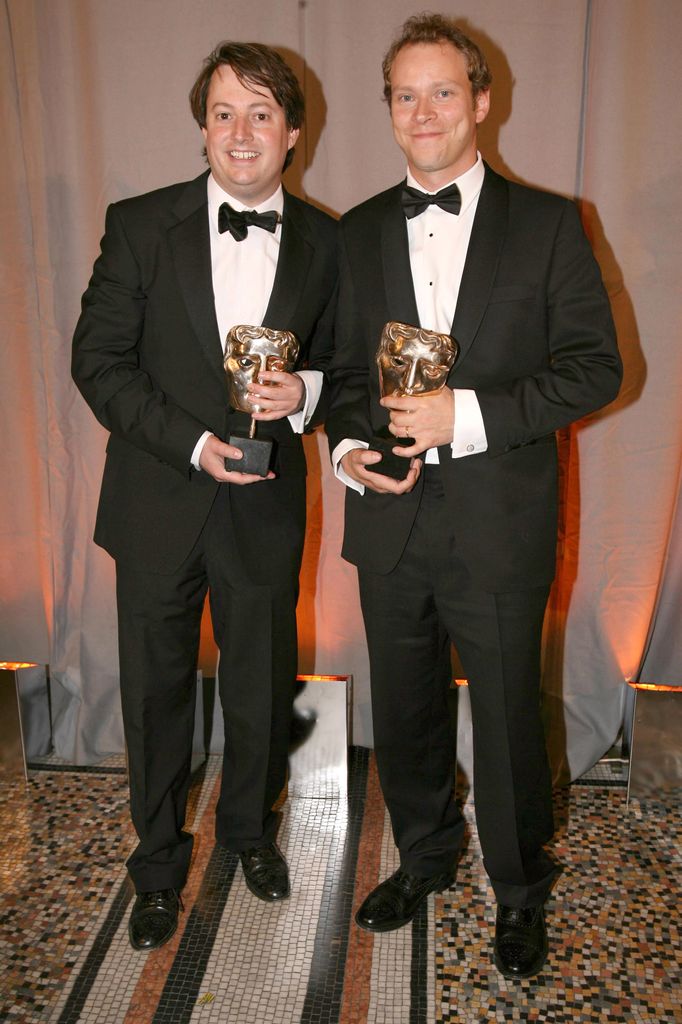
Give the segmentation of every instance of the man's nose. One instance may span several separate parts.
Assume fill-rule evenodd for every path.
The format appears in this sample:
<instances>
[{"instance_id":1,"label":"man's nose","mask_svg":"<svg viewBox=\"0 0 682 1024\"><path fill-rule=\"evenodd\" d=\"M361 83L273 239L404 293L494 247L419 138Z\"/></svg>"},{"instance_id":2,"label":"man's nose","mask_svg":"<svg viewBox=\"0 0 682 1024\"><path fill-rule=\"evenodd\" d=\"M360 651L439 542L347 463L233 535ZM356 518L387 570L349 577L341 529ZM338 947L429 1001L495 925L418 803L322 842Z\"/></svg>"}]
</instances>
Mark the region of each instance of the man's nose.
<instances>
[{"instance_id":1,"label":"man's nose","mask_svg":"<svg viewBox=\"0 0 682 1024\"><path fill-rule=\"evenodd\" d=\"M249 118L246 116L236 116L233 125L234 138L239 141L243 141L252 137L252 127Z\"/></svg>"},{"instance_id":2,"label":"man's nose","mask_svg":"<svg viewBox=\"0 0 682 1024\"><path fill-rule=\"evenodd\" d=\"M433 107L430 98L426 97L422 97L417 99L416 105L414 109L416 122L422 123L429 120L433 114Z\"/></svg>"}]
</instances>

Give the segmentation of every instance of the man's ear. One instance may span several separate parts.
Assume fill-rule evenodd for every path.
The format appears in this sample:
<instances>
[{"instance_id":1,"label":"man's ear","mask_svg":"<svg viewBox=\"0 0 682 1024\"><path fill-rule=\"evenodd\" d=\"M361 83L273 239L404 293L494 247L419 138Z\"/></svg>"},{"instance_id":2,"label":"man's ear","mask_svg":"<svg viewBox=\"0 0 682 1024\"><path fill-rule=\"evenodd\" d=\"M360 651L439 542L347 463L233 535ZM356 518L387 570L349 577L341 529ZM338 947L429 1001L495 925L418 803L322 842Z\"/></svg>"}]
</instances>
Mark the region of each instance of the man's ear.
<instances>
[{"instance_id":1,"label":"man's ear","mask_svg":"<svg viewBox=\"0 0 682 1024\"><path fill-rule=\"evenodd\" d=\"M474 104L476 124L479 124L483 122L487 116L490 108L490 89L488 89L478 93Z\"/></svg>"}]
</instances>

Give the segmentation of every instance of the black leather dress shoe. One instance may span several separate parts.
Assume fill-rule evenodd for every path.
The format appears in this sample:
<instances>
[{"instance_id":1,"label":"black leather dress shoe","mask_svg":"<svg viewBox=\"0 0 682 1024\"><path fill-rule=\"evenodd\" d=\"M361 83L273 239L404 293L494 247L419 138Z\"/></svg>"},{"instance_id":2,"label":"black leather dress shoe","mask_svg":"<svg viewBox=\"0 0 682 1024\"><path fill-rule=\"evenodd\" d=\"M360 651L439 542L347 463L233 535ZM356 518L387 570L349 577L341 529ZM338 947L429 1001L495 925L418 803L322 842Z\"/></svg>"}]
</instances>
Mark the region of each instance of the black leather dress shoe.
<instances>
[{"instance_id":1,"label":"black leather dress shoe","mask_svg":"<svg viewBox=\"0 0 682 1024\"><path fill-rule=\"evenodd\" d=\"M163 945L172 937L177 927L179 910L183 904L176 889L166 889L157 891L138 893L129 919L129 940L134 950L150 951Z\"/></svg>"},{"instance_id":2,"label":"black leather dress shoe","mask_svg":"<svg viewBox=\"0 0 682 1024\"><path fill-rule=\"evenodd\" d=\"M508 979L525 978L536 975L544 965L548 952L548 944L543 907L517 908L498 905L497 913L494 956L495 965L502 975Z\"/></svg>"},{"instance_id":3,"label":"black leather dress shoe","mask_svg":"<svg viewBox=\"0 0 682 1024\"><path fill-rule=\"evenodd\" d=\"M411 921L420 905L431 892L442 892L454 883L454 874L448 873L427 877L415 876L400 869L370 892L358 910L355 917L356 923L363 929L374 932L384 932L399 928Z\"/></svg>"},{"instance_id":4,"label":"black leather dress shoe","mask_svg":"<svg viewBox=\"0 0 682 1024\"><path fill-rule=\"evenodd\" d=\"M269 845L249 848L239 854L244 873L246 883L251 892L260 899L271 902L287 898L290 892L287 863L275 843Z\"/></svg>"}]
</instances>

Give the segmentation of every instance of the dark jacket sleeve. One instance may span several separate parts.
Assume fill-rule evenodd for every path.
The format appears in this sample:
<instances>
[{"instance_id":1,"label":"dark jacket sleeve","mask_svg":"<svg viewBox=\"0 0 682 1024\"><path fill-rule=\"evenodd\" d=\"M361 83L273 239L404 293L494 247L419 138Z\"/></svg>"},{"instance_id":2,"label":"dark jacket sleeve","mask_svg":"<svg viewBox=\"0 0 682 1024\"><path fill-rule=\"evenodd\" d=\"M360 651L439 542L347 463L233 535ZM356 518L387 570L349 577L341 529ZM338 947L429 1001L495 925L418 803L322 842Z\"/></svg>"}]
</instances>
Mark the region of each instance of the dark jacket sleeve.
<instances>
[{"instance_id":1,"label":"dark jacket sleeve","mask_svg":"<svg viewBox=\"0 0 682 1024\"><path fill-rule=\"evenodd\" d=\"M475 387L484 422L490 457L502 454L553 432L606 405L616 397L623 376L609 301L602 283L600 271L582 227L575 203L563 201L549 249L542 312L546 351L542 361L538 358L531 372L508 375L503 382Z\"/></svg>"},{"instance_id":2,"label":"dark jacket sleeve","mask_svg":"<svg viewBox=\"0 0 682 1024\"><path fill-rule=\"evenodd\" d=\"M342 219L339 231L339 273L338 296L335 324L335 348L330 370L331 383L330 392L330 407L325 428L329 439L330 453L343 439L354 439L369 442L373 434L370 412L370 390L369 386L370 370L366 337L367 329L357 302L345 239L344 224Z\"/></svg>"},{"instance_id":3,"label":"dark jacket sleeve","mask_svg":"<svg viewBox=\"0 0 682 1024\"><path fill-rule=\"evenodd\" d=\"M73 379L100 423L113 434L187 473L192 449L207 426L169 397L141 365L140 344L144 334L148 303L139 254L135 252L126 232L124 220L118 205L111 205L107 211L105 232L90 282L82 300L82 310L73 338L72 361Z\"/></svg>"}]
</instances>

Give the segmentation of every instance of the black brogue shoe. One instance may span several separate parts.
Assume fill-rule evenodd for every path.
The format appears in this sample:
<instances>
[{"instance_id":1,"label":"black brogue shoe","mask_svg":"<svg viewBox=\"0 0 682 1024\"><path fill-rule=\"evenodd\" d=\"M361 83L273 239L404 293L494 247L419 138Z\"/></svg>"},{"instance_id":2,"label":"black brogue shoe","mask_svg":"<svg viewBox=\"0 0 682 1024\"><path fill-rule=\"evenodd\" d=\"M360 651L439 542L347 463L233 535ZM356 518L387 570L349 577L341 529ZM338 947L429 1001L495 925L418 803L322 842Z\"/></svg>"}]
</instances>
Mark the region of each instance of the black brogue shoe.
<instances>
[{"instance_id":1,"label":"black brogue shoe","mask_svg":"<svg viewBox=\"0 0 682 1024\"><path fill-rule=\"evenodd\" d=\"M176 931L179 911L183 905L177 890L171 888L155 891L138 893L131 912L128 929L130 943L134 950L149 951L158 948L167 942Z\"/></svg>"},{"instance_id":2,"label":"black brogue shoe","mask_svg":"<svg viewBox=\"0 0 682 1024\"><path fill-rule=\"evenodd\" d=\"M253 847L239 853L246 883L250 891L260 899L270 902L281 900L289 897L290 891L287 862L275 843L263 846Z\"/></svg>"},{"instance_id":3,"label":"black brogue shoe","mask_svg":"<svg viewBox=\"0 0 682 1024\"><path fill-rule=\"evenodd\" d=\"M516 908L498 905L497 914L494 953L495 966L505 978L511 979L532 977L540 971L546 960L548 953L548 944L543 907Z\"/></svg>"},{"instance_id":4,"label":"black brogue shoe","mask_svg":"<svg viewBox=\"0 0 682 1024\"><path fill-rule=\"evenodd\" d=\"M440 892L450 887L454 881L454 874L447 873L426 877L415 876L400 869L370 892L358 910L355 917L356 923L363 929L374 932L384 932L400 928L411 921L419 907L431 892Z\"/></svg>"}]
</instances>

